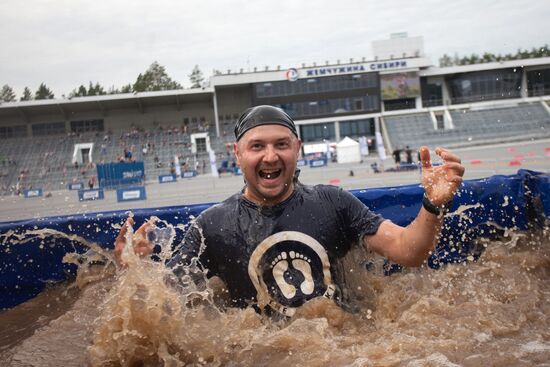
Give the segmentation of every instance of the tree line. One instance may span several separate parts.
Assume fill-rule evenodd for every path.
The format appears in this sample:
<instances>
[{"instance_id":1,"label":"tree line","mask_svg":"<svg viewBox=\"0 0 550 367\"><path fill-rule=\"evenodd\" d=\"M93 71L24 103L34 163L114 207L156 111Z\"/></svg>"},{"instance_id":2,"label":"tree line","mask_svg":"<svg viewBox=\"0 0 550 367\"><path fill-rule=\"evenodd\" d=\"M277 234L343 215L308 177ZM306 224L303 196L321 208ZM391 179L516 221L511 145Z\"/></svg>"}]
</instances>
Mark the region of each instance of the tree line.
<instances>
[{"instance_id":1,"label":"tree line","mask_svg":"<svg viewBox=\"0 0 550 367\"><path fill-rule=\"evenodd\" d=\"M533 48L530 50L524 50L518 49L515 54L508 53L503 55L486 52L481 55L475 54L468 56L459 57L457 53L452 57L446 54L439 58L439 66L444 67L462 65L466 65L484 63L533 58L548 57L550 56L550 51L547 44L539 48Z\"/></svg>"},{"instance_id":2,"label":"tree line","mask_svg":"<svg viewBox=\"0 0 550 367\"><path fill-rule=\"evenodd\" d=\"M97 82L95 84L90 81L87 86L82 84L71 91L68 96L70 98L77 97L127 93L153 91L182 89L184 87L168 75L164 66L155 61L149 67L145 72L139 74L134 83L130 83L119 88L111 87L106 89ZM33 93L29 87L25 87L19 100L24 101L50 99L56 98L53 92L45 83L41 83L37 90ZM188 76L192 88L200 88L204 80L202 73L197 64ZM5 84L0 91L0 101L9 102L13 102L17 101L17 96L11 87Z\"/></svg>"}]
</instances>

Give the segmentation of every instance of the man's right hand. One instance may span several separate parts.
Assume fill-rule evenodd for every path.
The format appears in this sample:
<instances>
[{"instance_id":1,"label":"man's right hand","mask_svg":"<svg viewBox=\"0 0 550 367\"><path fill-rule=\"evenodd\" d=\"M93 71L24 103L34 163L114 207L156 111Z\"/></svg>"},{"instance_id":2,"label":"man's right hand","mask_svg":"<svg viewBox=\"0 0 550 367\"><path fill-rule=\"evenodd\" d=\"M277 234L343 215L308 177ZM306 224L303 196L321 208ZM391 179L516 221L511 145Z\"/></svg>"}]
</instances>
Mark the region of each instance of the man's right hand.
<instances>
[{"instance_id":1,"label":"man's right hand","mask_svg":"<svg viewBox=\"0 0 550 367\"><path fill-rule=\"evenodd\" d=\"M132 239L133 248L135 253L142 257L150 255L153 251L153 244L147 240L146 232L149 227L154 225L154 221L146 221L138 230L134 232ZM122 227L115 241L114 253L116 262L118 266L123 267L126 265L122 260L122 254L123 250L126 245L126 236L129 227L132 227L135 223L132 217L128 217L128 218Z\"/></svg>"}]
</instances>

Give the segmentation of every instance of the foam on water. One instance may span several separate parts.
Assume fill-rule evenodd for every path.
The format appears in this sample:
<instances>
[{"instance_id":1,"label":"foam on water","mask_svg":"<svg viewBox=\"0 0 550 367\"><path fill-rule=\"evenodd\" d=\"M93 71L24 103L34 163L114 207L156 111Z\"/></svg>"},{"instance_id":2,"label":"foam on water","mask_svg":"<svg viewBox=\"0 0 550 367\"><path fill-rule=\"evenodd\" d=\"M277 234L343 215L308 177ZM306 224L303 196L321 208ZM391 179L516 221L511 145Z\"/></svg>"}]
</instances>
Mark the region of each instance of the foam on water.
<instances>
[{"instance_id":1,"label":"foam on water","mask_svg":"<svg viewBox=\"0 0 550 367\"><path fill-rule=\"evenodd\" d=\"M292 319L276 321L259 315L251 308L242 310L224 307L225 289L220 279L207 280L194 262L187 268L182 281L175 280L163 262L141 259L128 249L122 254L128 268L115 272L110 253L95 252L93 262L72 255L65 258L80 264L78 282L55 288L24 304L0 314L0 323L12 319L12 331L25 325L27 331L14 340L4 330L0 336L4 346L0 351L0 364L10 366L159 366L201 365L216 366L281 366L296 365L319 366L336 365L345 366L545 366L550 359L550 245L548 230L537 233L508 232L502 240L485 243L486 249L478 260L447 265L436 271L426 268L408 269L390 276L382 276L380 258L365 257L362 251L351 253L342 263L349 294L357 313L348 313L327 299L315 299L301 307ZM34 320L25 320L25 315L43 315ZM364 271L366 260L372 265L369 272ZM44 310L47 303L55 312ZM98 261L97 256L104 256L104 261Z\"/></svg>"}]
</instances>

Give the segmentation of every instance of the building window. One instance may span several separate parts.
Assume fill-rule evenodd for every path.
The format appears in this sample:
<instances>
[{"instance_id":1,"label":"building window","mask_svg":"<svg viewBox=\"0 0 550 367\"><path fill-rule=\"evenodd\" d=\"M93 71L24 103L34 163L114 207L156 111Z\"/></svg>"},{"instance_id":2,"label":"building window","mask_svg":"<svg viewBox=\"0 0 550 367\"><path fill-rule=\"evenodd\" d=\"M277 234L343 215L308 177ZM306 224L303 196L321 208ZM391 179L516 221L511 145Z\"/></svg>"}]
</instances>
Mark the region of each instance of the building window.
<instances>
[{"instance_id":1,"label":"building window","mask_svg":"<svg viewBox=\"0 0 550 367\"><path fill-rule=\"evenodd\" d=\"M72 121L70 122L71 128L71 132L79 133L88 132L100 132L104 131L104 119L96 119L94 120L86 120Z\"/></svg>"},{"instance_id":2,"label":"building window","mask_svg":"<svg viewBox=\"0 0 550 367\"><path fill-rule=\"evenodd\" d=\"M31 127L33 136L57 135L65 134L65 122L54 122L52 123L43 123L33 124Z\"/></svg>"},{"instance_id":3,"label":"building window","mask_svg":"<svg viewBox=\"0 0 550 367\"><path fill-rule=\"evenodd\" d=\"M550 95L550 69L543 69L539 70L527 71L527 81L528 95L529 97L536 96Z\"/></svg>"},{"instance_id":4,"label":"building window","mask_svg":"<svg viewBox=\"0 0 550 367\"><path fill-rule=\"evenodd\" d=\"M363 136L375 136L375 124L374 119L370 118L371 119L365 119L349 121L341 121L339 124L340 137L342 138L346 136L353 138L357 138Z\"/></svg>"},{"instance_id":5,"label":"building window","mask_svg":"<svg viewBox=\"0 0 550 367\"><path fill-rule=\"evenodd\" d=\"M452 104L476 102L488 100L494 100L510 98L520 98L521 76L521 68L515 68L513 69L503 69L477 72L465 73L449 78L449 85Z\"/></svg>"},{"instance_id":6,"label":"building window","mask_svg":"<svg viewBox=\"0 0 550 367\"><path fill-rule=\"evenodd\" d=\"M429 81L428 78L421 78L421 85L422 105L425 107L439 106L443 105L442 94L442 85L441 81Z\"/></svg>"},{"instance_id":7,"label":"building window","mask_svg":"<svg viewBox=\"0 0 550 367\"><path fill-rule=\"evenodd\" d=\"M9 138L26 137L27 135L27 130L26 126L22 125L18 125L20 126L10 126L0 127L0 138Z\"/></svg>"},{"instance_id":8,"label":"building window","mask_svg":"<svg viewBox=\"0 0 550 367\"><path fill-rule=\"evenodd\" d=\"M319 124L301 125L301 137L302 141L307 142L311 142L327 140L335 140L335 127L334 123L322 123L324 124Z\"/></svg>"},{"instance_id":9,"label":"building window","mask_svg":"<svg viewBox=\"0 0 550 367\"><path fill-rule=\"evenodd\" d=\"M414 98L409 98L405 99L400 99L390 100L384 101L384 105L385 111L392 111L397 110L412 109L416 108L416 102Z\"/></svg>"}]
</instances>

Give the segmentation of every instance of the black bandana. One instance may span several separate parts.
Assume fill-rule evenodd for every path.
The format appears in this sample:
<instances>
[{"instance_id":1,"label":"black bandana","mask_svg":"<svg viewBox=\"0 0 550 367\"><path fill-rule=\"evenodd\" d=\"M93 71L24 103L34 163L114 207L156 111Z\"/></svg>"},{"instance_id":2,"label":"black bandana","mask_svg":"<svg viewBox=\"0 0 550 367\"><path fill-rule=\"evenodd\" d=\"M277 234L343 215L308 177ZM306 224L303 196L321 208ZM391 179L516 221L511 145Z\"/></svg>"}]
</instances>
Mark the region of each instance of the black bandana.
<instances>
[{"instance_id":1,"label":"black bandana","mask_svg":"<svg viewBox=\"0 0 550 367\"><path fill-rule=\"evenodd\" d=\"M297 138L298 136L294 122L288 114L279 108L267 105L261 105L247 109L240 117L235 127L234 133L237 141L249 130L255 127L262 125L276 124L284 126L290 129Z\"/></svg>"}]
</instances>

